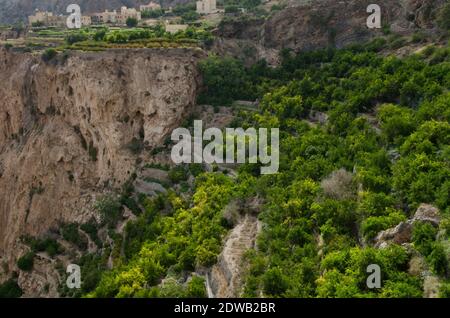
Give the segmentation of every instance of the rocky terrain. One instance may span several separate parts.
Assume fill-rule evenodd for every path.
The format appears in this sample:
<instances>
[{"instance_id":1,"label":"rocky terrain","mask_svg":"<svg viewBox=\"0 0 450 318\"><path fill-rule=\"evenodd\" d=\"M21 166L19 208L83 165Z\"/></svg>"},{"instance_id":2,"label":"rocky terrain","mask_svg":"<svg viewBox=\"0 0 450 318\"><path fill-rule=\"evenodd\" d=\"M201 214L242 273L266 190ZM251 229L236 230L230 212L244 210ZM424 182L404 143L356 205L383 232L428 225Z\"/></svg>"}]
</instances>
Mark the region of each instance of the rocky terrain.
<instances>
[{"instance_id":1,"label":"rocky terrain","mask_svg":"<svg viewBox=\"0 0 450 318\"><path fill-rule=\"evenodd\" d=\"M92 214L92 205L97 195L109 189L114 189L129 179L135 168L139 148L150 149L162 143L168 133L182 122L194 105L199 85L199 80L196 63L203 55L201 51L182 49L163 50L111 51L100 53L78 53L60 54L49 62L30 54L17 54L1 49L0 54L0 119L0 188L7 190L0 193L0 254L3 272L8 272L15 269L15 261L25 248L18 242L22 235L40 236L62 222L86 221Z\"/></svg>"},{"instance_id":2,"label":"rocky terrain","mask_svg":"<svg viewBox=\"0 0 450 318\"><path fill-rule=\"evenodd\" d=\"M369 15L366 11L367 6L374 2L369 0L349 0L345 1L323 0L300 3L295 2L283 10L271 14L269 18L241 19L225 21L220 25L216 33L219 38L214 44L214 50L221 54L227 53L251 61L257 59L264 58L271 64L277 64L279 51L284 48L292 49L296 51L312 50L334 46L340 48L353 43L362 43L382 34L382 29L375 29L369 30L366 25L366 20ZM434 20L436 13L446 1L440 0L388 0L380 3L382 11L382 26L389 25L391 30L399 34L410 34L418 30L429 31L435 28Z\"/></svg>"},{"instance_id":3,"label":"rocky terrain","mask_svg":"<svg viewBox=\"0 0 450 318\"><path fill-rule=\"evenodd\" d=\"M25 235L39 237L55 230L62 223L87 223L94 215L93 205L102 194L116 190L132 178L136 192L151 196L168 192L163 185L170 182L169 172L158 168L143 168L139 163L168 164L168 153L155 155L150 151L163 145L170 132L184 123L193 111L206 122L206 127L225 127L233 121L235 115L230 108L215 108L196 104L196 98L202 86L197 62L207 54L199 49L147 49L111 50L93 53L65 52L45 61L41 55L14 52L5 48L0 51L0 187L7 190L0 192L0 282L17 270L17 259L29 250L20 239ZM215 32L216 38L212 46L213 52L242 58L249 64L262 57L274 66L279 63L281 50L306 51L333 46L340 48L353 43L361 43L382 34L384 30L367 30L366 25L366 8L373 0L291 2L291 6L264 18L225 20ZM257 215L261 202L234 202L224 216L232 227L223 242L223 248L215 265L198 273L205 276L209 297L240 297L242 291L246 251L256 248L256 239L262 227ZM434 32L435 13L445 0L390 0L383 2L383 25L390 25L391 30L400 35L410 35L417 31ZM56 297L60 278L55 269L55 261L45 253L36 253L33 272L19 271L17 280L25 296L47 296ZM440 222L439 210L435 206L422 204L412 218L377 234L373 244L379 251L393 243L410 247L413 224L418 221L430 223L436 228ZM24 17L36 8L61 12L70 1L43 1L1 0L0 23ZM439 278L430 274L423 256L418 253L411 260L407 271L425 277L425 297L436 297ZM149 1L86 1L81 1L82 10L93 12L122 5L135 6ZM123 234L128 221L137 217L126 207L124 217L114 230ZM311 113L308 124L313 126L327 122L326 113ZM206 166L208 172L217 169L235 177L234 167ZM85 232L89 251L97 248ZM322 236L317 236L321 250L324 244ZM0 38L20 36L0 33ZM114 264L111 255L108 262L109 270ZM194 181L192 177L187 184L192 188Z\"/></svg>"},{"instance_id":4,"label":"rocky terrain","mask_svg":"<svg viewBox=\"0 0 450 318\"><path fill-rule=\"evenodd\" d=\"M256 248L256 239L261 230L262 225L257 216L262 203L255 198L249 202L232 202L227 208L225 212L225 216L231 224L235 224L233 228L225 239L223 249L216 264L206 273L206 280L208 297L213 298L222 298L241 297L242 278L244 276L245 266L244 254L248 251Z\"/></svg>"}]
</instances>

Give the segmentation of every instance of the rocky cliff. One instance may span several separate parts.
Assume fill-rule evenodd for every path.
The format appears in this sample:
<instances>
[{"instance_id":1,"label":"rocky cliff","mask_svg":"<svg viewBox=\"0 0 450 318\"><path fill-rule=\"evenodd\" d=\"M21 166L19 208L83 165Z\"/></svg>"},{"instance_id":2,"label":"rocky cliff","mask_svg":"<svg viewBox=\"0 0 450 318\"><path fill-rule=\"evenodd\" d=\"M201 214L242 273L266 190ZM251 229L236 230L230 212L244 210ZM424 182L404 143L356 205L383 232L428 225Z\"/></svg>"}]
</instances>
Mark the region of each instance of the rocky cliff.
<instances>
[{"instance_id":1,"label":"rocky cliff","mask_svg":"<svg viewBox=\"0 0 450 318\"><path fill-rule=\"evenodd\" d=\"M13 53L2 49L0 53L0 156L0 259L3 265L0 271L8 272L15 269L16 259L24 251L19 239L22 235L40 236L60 222L88 221L92 214L92 205L97 195L106 189L120 186L133 172L139 156L133 149L150 148L160 145L170 131L180 124L193 107L199 84L199 76L196 65L199 58L203 57L202 51L185 49L155 50L150 49L134 50L115 50L92 53L76 53L61 54L46 63L39 56Z\"/></svg>"},{"instance_id":2,"label":"rocky cliff","mask_svg":"<svg viewBox=\"0 0 450 318\"><path fill-rule=\"evenodd\" d=\"M353 43L362 43L382 34L382 29L368 29L366 23L368 15L366 11L368 5L375 2L371 0L345 0L341 1L329 0L315 0L303 4L295 2L286 8L270 15L267 19L261 18L235 19L222 22L216 33L217 38L212 49L221 54L229 54L252 60L264 58L270 63L276 64L278 51L284 48L288 48L297 51L321 49L332 46L340 48ZM435 29L435 16L446 0L387 0L380 2L382 23L384 27L389 26L392 32L402 34L411 34L419 29L425 31Z\"/></svg>"}]
</instances>

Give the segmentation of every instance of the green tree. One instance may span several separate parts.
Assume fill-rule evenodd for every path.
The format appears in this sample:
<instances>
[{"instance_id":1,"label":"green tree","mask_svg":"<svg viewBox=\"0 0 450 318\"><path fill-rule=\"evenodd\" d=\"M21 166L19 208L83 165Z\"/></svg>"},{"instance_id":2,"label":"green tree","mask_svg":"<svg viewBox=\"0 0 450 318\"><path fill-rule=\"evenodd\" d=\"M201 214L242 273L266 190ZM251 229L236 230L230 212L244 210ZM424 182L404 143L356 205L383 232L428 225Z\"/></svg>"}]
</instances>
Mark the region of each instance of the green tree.
<instances>
[{"instance_id":1,"label":"green tree","mask_svg":"<svg viewBox=\"0 0 450 318\"><path fill-rule=\"evenodd\" d=\"M132 27L136 27L138 24L138 20L136 18L130 17L128 19L127 17L126 23L127 27L132 28Z\"/></svg>"},{"instance_id":2,"label":"green tree","mask_svg":"<svg viewBox=\"0 0 450 318\"><path fill-rule=\"evenodd\" d=\"M17 298L21 297L23 293L21 289L18 285L16 281L12 279L10 279L5 282L1 284L0 285L0 298Z\"/></svg>"},{"instance_id":3,"label":"green tree","mask_svg":"<svg viewBox=\"0 0 450 318\"><path fill-rule=\"evenodd\" d=\"M439 27L440 27L445 30L450 30L450 3L447 3L441 10L438 15L438 19L437 20Z\"/></svg>"},{"instance_id":4,"label":"green tree","mask_svg":"<svg viewBox=\"0 0 450 318\"><path fill-rule=\"evenodd\" d=\"M32 270L34 263L34 256L35 256L34 252L28 252L22 256L17 260L17 264L18 268L24 271L28 271Z\"/></svg>"}]
</instances>

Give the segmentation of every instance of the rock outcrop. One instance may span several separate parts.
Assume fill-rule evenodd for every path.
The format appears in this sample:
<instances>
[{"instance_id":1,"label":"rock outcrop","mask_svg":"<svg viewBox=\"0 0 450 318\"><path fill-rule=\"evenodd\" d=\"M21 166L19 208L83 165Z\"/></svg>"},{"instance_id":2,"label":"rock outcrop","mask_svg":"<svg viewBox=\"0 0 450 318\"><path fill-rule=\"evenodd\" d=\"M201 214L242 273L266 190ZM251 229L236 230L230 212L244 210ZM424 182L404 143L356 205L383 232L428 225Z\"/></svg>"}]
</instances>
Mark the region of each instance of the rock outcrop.
<instances>
[{"instance_id":1,"label":"rock outcrop","mask_svg":"<svg viewBox=\"0 0 450 318\"><path fill-rule=\"evenodd\" d=\"M256 239L261 229L262 225L256 216L260 211L262 201L257 196L252 199L232 201L223 212L223 216L233 228L225 239L224 246L216 264L206 272L206 279L208 298L223 298L240 297L242 287L243 283L242 278L245 268L244 263L244 253L251 249L256 249Z\"/></svg>"},{"instance_id":2,"label":"rock outcrop","mask_svg":"<svg viewBox=\"0 0 450 318\"><path fill-rule=\"evenodd\" d=\"M411 238L413 226L415 222L426 222L430 223L435 226L439 226L440 221L440 217L439 210L435 207L429 204L421 204L416 211L413 217L407 221L401 222L396 226L392 228L382 231L376 236L375 241L375 246L381 248L386 246L391 243L402 244L411 242Z\"/></svg>"},{"instance_id":3,"label":"rock outcrop","mask_svg":"<svg viewBox=\"0 0 450 318\"><path fill-rule=\"evenodd\" d=\"M181 123L194 106L200 79L196 64L205 55L201 50L181 49L143 49L139 50L114 50L92 53L72 52L60 55L45 63L40 56L13 53L7 50L0 50L0 158L0 260L8 273L16 269L15 261L24 251L19 241L22 235L41 236L61 222L86 222L93 214L92 204L98 195L108 189L114 189L129 179L135 169L137 158L145 156L148 152L138 153L138 149L150 149L161 144L167 135ZM3 265L0 272L6 270Z\"/></svg>"},{"instance_id":4,"label":"rock outcrop","mask_svg":"<svg viewBox=\"0 0 450 318\"><path fill-rule=\"evenodd\" d=\"M408 221L399 223L398 225L393 228L385 230L379 233L375 239L376 245L374 246L382 248L386 246L390 243L399 244L399 245L410 242L412 233L413 222L409 219Z\"/></svg>"},{"instance_id":5,"label":"rock outcrop","mask_svg":"<svg viewBox=\"0 0 450 318\"><path fill-rule=\"evenodd\" d=\"M228 236L225 242L224 248L218 258L218 261L206 275L208 297L213 298L223 298L240 297L242 282L242 265L244 253L250 249L254 248L257 235L259 233L261 225L258 219L254 215L246 214L233 229Z\"/></svg>"},{"instance_id":6,"label":"rock outcrop","mask_svg":"<svg viewBox=\"0 0 450 318\"><path fill-rule=\"evenodd\" d=\"M440 222L441 219L439 211L437 208L429 204L421 204L416 211L416 212L413 218L413 221L417 221L428 222L434 225L434 226L438 226Z\"/></svg>"}]
</instances>

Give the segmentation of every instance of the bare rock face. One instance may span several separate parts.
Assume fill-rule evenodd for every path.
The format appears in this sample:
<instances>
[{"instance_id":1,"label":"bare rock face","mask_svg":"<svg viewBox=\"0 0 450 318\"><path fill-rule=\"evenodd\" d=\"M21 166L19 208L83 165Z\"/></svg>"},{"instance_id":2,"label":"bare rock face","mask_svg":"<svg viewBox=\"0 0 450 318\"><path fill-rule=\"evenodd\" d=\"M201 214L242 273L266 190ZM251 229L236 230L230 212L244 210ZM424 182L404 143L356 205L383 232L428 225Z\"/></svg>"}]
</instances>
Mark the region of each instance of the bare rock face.
<instances>
[{"instance_id":1,"label":"bare rock face","mask_svg":"<svg viewBox=\"0 0 450 318\"><path fill-rule=\"evenodd\" d=\"M224 211L224 217L228 220L229 224L234 226L228 235L225 240L223 249L216 264L206 272L206 281L208 296L210 298L228 298L240 296L243 283L242 279L244 268L244 253L250 249L256 248L256 239L261 230L262 225L257 216L261 209L262 201L259 197L255 197L245 200L236 200L231 202Z\"/></svg>"},{"instance_id":2,"label":"bare rock face","mask_svg":"<svg viewBox=\"0 0 450 318\"><path fill-rule=\"evenodd\" d=\"M224 248L218 258L217 264L213 266L206 276L207 289L209 298L224 298L239 297L240 290L242 285L242 268L243 256L246 251L255 247L255 241L261 227L260 221L254 215L246 214L229 234L225 242Z\"/></svg>"},{"instance_id":3,"label":"bare rock face","mask_svg":"<svg viewBox=\"0 0 450 318\"><path fill-rule=\"evenodd\" d=\"M355 43L362 43L382 34L381 29L367 29L367 19L369 15L366 11L368 5L374 3L372 0L314 0L299 5L296 1L294 6L290 6L273 14L267 19L252 19L245 21L231 21L223 22L217 32L218 40L216 40L214 49L219 53L224 51L234 56L245 57L246 53L252 46L255 54L255 59L269 57L273 55L272 51L288 48L298 52L325 48L330 46L340 48ZM389 25L394 32L402 34L410 34L419 29L431 29L435 27L434 19L438 11L445 2L444 0L387 0L379 3L383 25ZM277 61L268 59L269 65ZM235 45L231 43L234 39Z\"/></svg>"},{"instance_id":4,"label":"bare rock face","mask_svg":"<svg viewBox=\"0 0 450 318\"><path fill-rule=\"evenodd\" d=\"M171 49L166 50L143 49L139 50L114 50L102 52L60 54L49 62L43 62L40 56L13 53L0 49L0 157L0 260L8 265L9 271L15 269L15 261L20 251L19 237L25 234L36 236L42 235L60 222L85 222L93 215L92 203L105 188L116 188L127 180L133 172L138 154L130 150L130 143L137 144L150 148L160 145L167 135L182 122L184 117L193 107L199 84L199 76L196 65L199 58L204 56L201 50Z\"/></svg>"},{"instance_id":5,"label":"bare rock face","mask_svg":"<svg viewBox=\"0 0 450 318\"><path fill-rule=\"evenodd\" d=\"M396 227L380 232L375 239L376 244L374 245L377 247L383 248L389 243L399 244L400 245L411 241L412 229L413 222L409 221L399 223Z\"/></svg>"},{"instance_id":6,"label":"bare rock face","mask_svg":"<svg viewBox=\"0 0 450 318\"><path fill-rule=\"evenodd\" d=\"M439 210L435 207L429 204L421 204L417 210L413 218L414 221L417 221L428 222L436 226L438 226L440 222L440 217Z\"/></svg>"}]
</instances>

